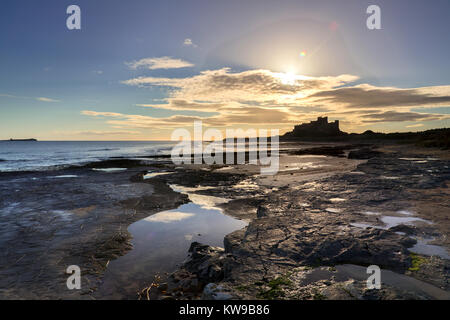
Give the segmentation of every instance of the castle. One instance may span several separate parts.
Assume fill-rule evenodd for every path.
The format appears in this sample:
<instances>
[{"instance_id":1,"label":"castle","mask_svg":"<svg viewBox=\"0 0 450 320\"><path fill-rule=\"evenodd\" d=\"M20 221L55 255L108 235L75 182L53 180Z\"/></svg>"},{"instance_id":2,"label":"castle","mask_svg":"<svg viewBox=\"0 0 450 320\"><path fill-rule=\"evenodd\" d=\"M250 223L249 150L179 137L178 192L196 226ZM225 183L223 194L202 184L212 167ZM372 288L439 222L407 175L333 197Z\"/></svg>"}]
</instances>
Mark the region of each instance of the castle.
<instances>
[{"instance_id":1,"label":"castle","mask_svg":"<svg viewBox=\"0 0 450 320\"><path fill-rule=\"evenodd\" d=\"M322 137L335 136L344 134L339 128L339 120L336 120L333 122L328 123L328 117L318 117L317 121L311 121L311 122L298 125L295 126L293 131L289 132L284 136L291 137Z\"/></svg>"}]
</instances>

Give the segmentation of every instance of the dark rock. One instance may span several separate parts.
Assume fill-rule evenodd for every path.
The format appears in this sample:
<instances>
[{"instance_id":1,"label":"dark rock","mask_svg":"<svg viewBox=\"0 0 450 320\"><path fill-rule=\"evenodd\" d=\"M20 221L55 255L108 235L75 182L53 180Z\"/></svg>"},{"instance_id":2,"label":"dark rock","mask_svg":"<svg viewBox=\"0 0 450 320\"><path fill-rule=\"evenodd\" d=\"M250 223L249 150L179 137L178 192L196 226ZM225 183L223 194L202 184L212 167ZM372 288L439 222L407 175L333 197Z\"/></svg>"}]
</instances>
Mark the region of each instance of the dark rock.
<instances>
[{"instance_id":1,"label":"dark rock","mask_svg":"<svg viewBox=\"0 0 450 320\"><path fill-rule=\"evenodd\" d=\"M408 235L417 235L418 233L419 232L417 227L409 225L400 224L389 229L390 231L397 232L402 232Z\"/></svg>"},{"instance_id":2,"label":"dark rock","mask_svg":"<svg viewBox=\"0 0 450 320\"><path fill-rule=\"evenodd\" d=\"M101 161L96 162L92 162L87 164L81 167L88 168L112 168L110 167L119 168L130 168L137 167L145 165L142 161L138 160L130 159L110 159ZM75 166L78 167L80 166Z\"/></svg>"},{"instance_id":3,"label":"dark rock","mask_svg":"<svg viewBox=\"0 0 450 320\"><path fill-rule=\"evenodd\" d=\"M347 150L355 147L352 145L347 145L343 146L328 146L309 148L298 150L290 151L289 154L296 155L325 155L330 156L343 157L346 149Z\"/></svg>"},{"instance_id":4,"label":"dark rock","mask_svg":"<svg viewBox=\"0 0 450 320\"><path fill-rule=\"evenodd\" d=\"M376 151L369 147L365 147L360 149L350 151L348 155L348 159L362 159L360 160L370 159L380 155L382 153L378 151Z\"/></svg>"},{"instance_id":5,"label":"dark rock","mask_svg":"<svg viewBox=\"0 0 450 320\"><path fill-rule=\"evenodd\" d=\"M228 253L232 253L234 248L237 248L244 237L245 235L245 229L241 229L231 233L225 236L224 240L224 244L225 252Z\"/></svg>"},{"instance_id":6,"label":"dark rock","mask_svg":"<svg viewBox=\"0 0 450 320\"><path fill-rule=\"evenodd\" d=\"M267 216L268 212L268 208L264 206L260 205L259 207L258 205L257 212L257 217L259 218Z\"/></svg>"}]
</instances>

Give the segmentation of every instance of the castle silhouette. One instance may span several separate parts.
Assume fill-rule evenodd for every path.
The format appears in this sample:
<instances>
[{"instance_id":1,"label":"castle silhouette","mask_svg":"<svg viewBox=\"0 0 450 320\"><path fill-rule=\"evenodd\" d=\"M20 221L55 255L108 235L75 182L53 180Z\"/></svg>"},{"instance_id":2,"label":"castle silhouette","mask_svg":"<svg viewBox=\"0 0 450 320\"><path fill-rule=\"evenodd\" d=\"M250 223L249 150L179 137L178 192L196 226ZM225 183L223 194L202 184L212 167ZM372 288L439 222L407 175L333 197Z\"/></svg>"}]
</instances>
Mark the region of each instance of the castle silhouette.
<instances>
[{"instance_id":1,"label":"castle silhouette","mask_svg":"<svg viewBox=\"0 0 450 320\"><path fill-rule=\"evenodd\" d=\"M292 131L285 134L285 137L319 137L336 136L342 135L346 134L339 129L339 120L334 120L336 121L328 123L328 117L318 117L317 121L311 121L307 123L296 125Z\"/></svg>"}]
</instances>

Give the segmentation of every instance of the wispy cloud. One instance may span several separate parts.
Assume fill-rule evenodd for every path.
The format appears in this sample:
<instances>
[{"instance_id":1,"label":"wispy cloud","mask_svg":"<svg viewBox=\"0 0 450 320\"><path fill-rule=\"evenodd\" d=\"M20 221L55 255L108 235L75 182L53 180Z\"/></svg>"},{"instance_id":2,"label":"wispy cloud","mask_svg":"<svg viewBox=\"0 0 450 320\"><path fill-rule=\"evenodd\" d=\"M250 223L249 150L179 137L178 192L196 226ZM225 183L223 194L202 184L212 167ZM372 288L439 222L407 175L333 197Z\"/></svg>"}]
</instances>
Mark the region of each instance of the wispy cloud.
<instances>
[{"instance_id":1,"label":"wispy cloud","mask_svg":"<svg viewBox=\"0 0 450 320\"><path fill-rule=\"evenodd\" d=\"M36 101L47 102L60 102L60 100L52 99L53 98L42 97L38 97L34 99L38 100Z\"/></svg>"},{"instance_id":2,"label":"wispy cloud","mask_svg":"<svg viewBox=\"0 0 450 320\"><path fill-rule=\"evenodd\" d=\"M0 97L15 98L21 98L21 97L9 94L0 94Z\"/></svg>"},{"instance_id":3,"label":"wispy cloud","mask_svg":"<svg viewBox=\"0 0 450 320\"><path fill-rule=\"evenodd\" d=\"M196 47L198 46L194 43L193 42L191 38L186 38L183 43L184 46L189 46Z\"/></svg>"},{"instance_id":4,"label":"wispy cloud","mask_svg":"<svg viewBox=\"0 0 450 320\"><path fill-rule=\"evenodd\" d=\"M408 125L405 127L410 128L421 127L425 125L421 123L417 123L419 124Z\"/></svg>"},{"instance_id":5,"label":"wispy cloud","mask_svg":"<svg viewBox=\"0 0 450 320\"><path fill-rule=\"evenodd\" d=\"M99 112L93 111L85 110L81 112L81 114L91 116L98 116L115 117L119 117L124 116L120 113L106 112Z\"/></svg>"},{"instance_id":6,"label":"wispy cloud","mask_svg":"<svg viewBox=\"0 0 450 320\"><path fill-rule=\"evenodd\" d=\"M439 120L444 117L434 114L426 114L422 113L406 112L386 111L386 112L361 115L361 118L363 118L363 122L367 123L382 122L395 122L414 121Z\"/></svg>"},{"instance_id":7,"label":"wispy cloud","mask_svg":"<svg viewBox=\"0 0 450 320\"><path fill-rule=\"evenodd\" d=\"M60 102L60 100L50 98L46 97L34 97L20 96L8 94L0 94L0 97L3 97L17 99L30 99L42 102Z\"/></svg>"},{"instance_id":8,"label":"wispy cloud","mask_svg":"<svg viewBox=\"0 0 450 320\"><path fill-rule=\"evenodd\" d=\"M146 68L150 70L163 69L173 69L191 67L195 66L191 63L181 59L177 59L165 56L166 57L148 58L144 58L136 61L130 62L125 62L131 69Z\"/></svg>"},{"instance_id":9,"label":"wispy cloud","mask_svg":"<svg viewBox=\"0 0 450 320\"><path fill-rule=\"evenodd\" d=\"M161 128L185 126L192 123L197 120L205 120L206 118L196 116L176 115L168 117L164 117L160 118L148 116L138 115L123 114L119 113L105 112L100 112L88 110L85 110L80 113L83 115L95 117L114 118L117 120L108 120L107 123L111 125L122 127L143 128L152 128L157 127Z\"/></svg>"},{"instance_id":10,"label":"wispy cloud","mask_svg":"<svg viewBox=\"0 0 450 320\"><path fill-rule=\"evenodd\" d=\"M166 99L167 103L161 104L138 104L137 106L163 109L174 110L185 110L206 111L217 111L226 106L228 104L222 103L211 103L203 102L189 101L182 99Z\"/></svg>"},{"instance_id":11,"label":"wispy cloud","mask_svg":"<svg viewBox=\"0 0 450 320\"><path fill-rule=\"evenodd\" d=\"M137 131L97 131L93 130L95 131L79 131L74 133L74 134L85 135L102 136L109 135L133 135L141 133Z\"/></svg>"},{"instance_id":12,"label":"wispy cloud","mask_svg":"<svg viewBox=\"0 0 450 320\"><path fill-rule=\"evenodd\" d=\"M372 108L416 106L430 105L432 106L444 103L450 103L450 86L429 87L408 89L403 89L388 87L377 87L366 84L355 86L317 92L309 97L315 99L319 102L339 104L351 108Z\"/></svg>"},{"instance_id":13,"label":"wispy cloud","mask_svg":"<svg viewBox=\"0 0 450 320\"><path fill-rule=\"evenodd\" d=\"M69 138L83 137L83 139L87 138L88 139L114 139L126 137L128 139L140 138L142 136L142 132L134 130L73 130L75 131L69 130L57 130L52 132L52 134L59 137Z\"/></svg>"}]
</instances>

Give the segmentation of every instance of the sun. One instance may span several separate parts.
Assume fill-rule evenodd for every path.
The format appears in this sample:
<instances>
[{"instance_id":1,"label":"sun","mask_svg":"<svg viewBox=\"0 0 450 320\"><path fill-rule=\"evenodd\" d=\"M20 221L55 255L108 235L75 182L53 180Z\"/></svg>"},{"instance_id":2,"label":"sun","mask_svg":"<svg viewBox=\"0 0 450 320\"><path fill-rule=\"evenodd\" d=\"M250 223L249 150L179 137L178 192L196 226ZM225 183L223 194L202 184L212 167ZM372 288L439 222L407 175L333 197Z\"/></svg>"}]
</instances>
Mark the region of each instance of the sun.
<instances>
[{"instance_id":1,"label":"sun","mask_svg":"<svg viewBox=\"0 0 450 320\"><path fill-rule=\"evenodd\" d=\"M289 70L288 72L284 73L279 73L278 76L280 80L283 84L290 85L294 85L298 77L293 70Z\"/></svg>"}]
</instances>

